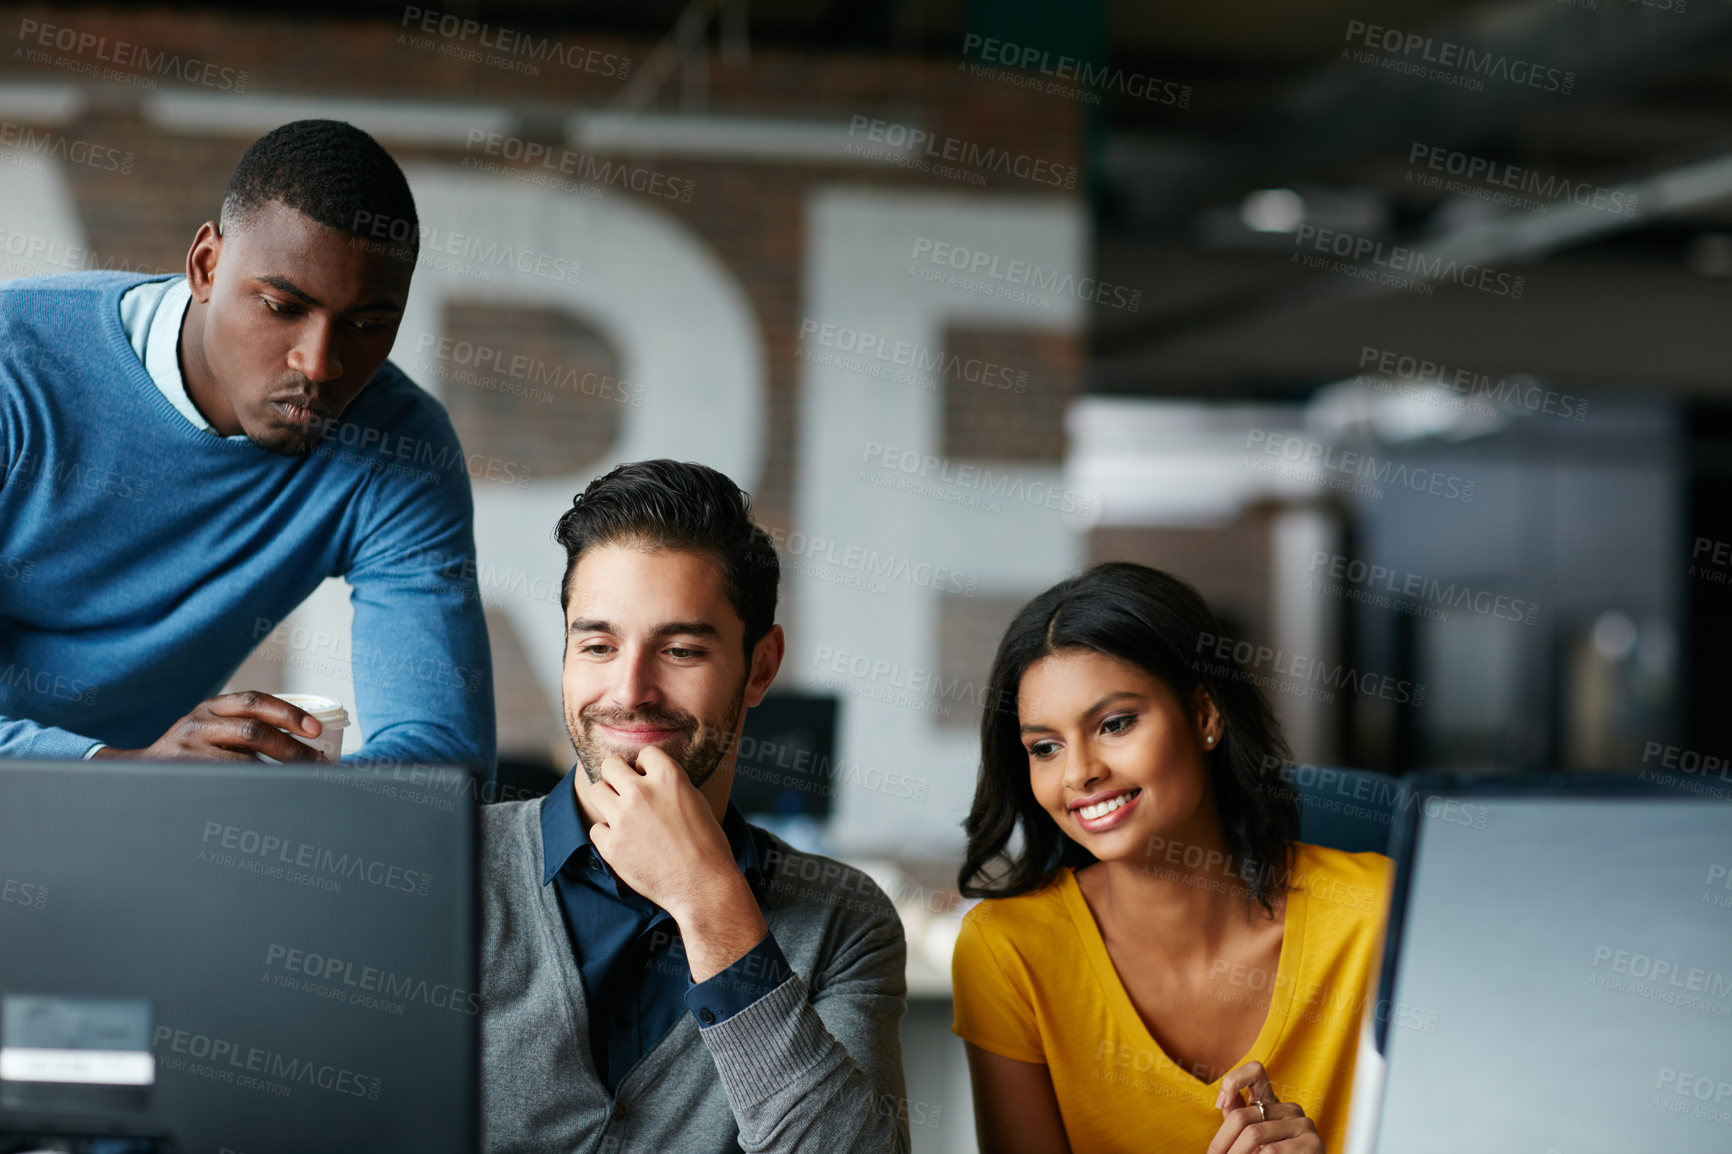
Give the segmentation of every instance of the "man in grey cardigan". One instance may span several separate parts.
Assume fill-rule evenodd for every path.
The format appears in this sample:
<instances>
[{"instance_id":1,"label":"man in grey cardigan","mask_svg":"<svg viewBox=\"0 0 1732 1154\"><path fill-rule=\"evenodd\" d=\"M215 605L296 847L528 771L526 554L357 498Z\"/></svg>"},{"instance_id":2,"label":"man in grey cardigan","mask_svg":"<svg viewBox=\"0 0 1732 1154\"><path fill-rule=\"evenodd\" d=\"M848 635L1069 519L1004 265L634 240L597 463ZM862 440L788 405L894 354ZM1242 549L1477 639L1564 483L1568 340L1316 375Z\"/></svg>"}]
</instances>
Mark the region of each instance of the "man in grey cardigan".
<instances>
[{"instance_id":1,"label":"man in grey cardigan","mask_svg":"<svg viewBox=\"0 0 1732 1154\"><path fill-rule=\"evenodd\" d=\"M484 1148L498 1154L748 1151L823 1153L907 1151L910 1137L897 1029L906 1001L904 936L893 906L867 875L832 860L799 852L743 819L729 799L745 709L759 704L779 668L786 642L774 618L780 566L767 534L752 522L749 499L726 476L700 465L660 460L623 465L590 484L561 519L555 535L566 549L563 713L580 765L546 799L490 805L482 810L482 1049Z\"/></svg>"}]
</instances>

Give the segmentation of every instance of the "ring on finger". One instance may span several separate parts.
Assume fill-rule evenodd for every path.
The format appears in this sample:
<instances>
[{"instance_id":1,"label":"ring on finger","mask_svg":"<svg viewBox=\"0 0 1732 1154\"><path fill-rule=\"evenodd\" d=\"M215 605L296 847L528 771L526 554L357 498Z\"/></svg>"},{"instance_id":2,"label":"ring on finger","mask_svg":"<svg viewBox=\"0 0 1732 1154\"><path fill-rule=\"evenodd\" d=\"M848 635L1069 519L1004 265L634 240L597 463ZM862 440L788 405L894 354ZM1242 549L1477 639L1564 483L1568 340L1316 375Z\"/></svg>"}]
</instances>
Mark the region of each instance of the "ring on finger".
<instances>
[{"instance_id":1,"label":"ring on finger","mask_svg":"<svg viewBox=\"0 0 1732 1154\"><path fill-rule=\"evenodd\" d=\"M1260 1121L1266 1121L1268 1117L1265 1101L1258 1099L1252 1102L1260 1111Z\"/></svg>"}]
</instances>

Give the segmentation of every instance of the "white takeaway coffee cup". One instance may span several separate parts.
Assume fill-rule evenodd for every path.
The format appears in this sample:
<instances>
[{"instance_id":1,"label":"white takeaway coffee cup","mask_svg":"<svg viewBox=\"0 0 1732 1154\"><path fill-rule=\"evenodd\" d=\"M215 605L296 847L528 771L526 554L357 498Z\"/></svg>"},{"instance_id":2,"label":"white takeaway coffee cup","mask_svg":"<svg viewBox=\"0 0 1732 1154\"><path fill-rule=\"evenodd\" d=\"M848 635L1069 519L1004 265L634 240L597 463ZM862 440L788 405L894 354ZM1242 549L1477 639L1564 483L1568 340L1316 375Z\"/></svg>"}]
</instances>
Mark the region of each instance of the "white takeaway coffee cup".
<instances>
[{"instance_id":1,"label":"white takeaway coffee cup","mask_svg":"<svg viewBox=\"0 0 1732 1154\"><path fill-rule=\"evenodd\" d=\"M340 759L344 730L349 726L349 717L343 704L336 699L321 695L280 693L271 695L300 709L318 720L322 727L320 735L315 738L284 730L298 741L322 753L329 762L336 763Z\"/></svg>"}]
</instances>

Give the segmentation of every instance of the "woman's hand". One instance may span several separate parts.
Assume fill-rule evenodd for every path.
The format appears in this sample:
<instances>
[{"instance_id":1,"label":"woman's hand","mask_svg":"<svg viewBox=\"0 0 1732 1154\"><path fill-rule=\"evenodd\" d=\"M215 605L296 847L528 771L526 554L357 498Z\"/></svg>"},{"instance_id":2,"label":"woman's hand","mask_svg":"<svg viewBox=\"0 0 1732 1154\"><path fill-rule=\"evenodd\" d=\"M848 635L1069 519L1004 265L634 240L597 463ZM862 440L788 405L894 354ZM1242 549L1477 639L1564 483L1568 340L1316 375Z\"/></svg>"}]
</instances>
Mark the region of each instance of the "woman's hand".
<instances>
[{"instance_id":1,"label":"woman's hand","mask_svg":"<svg viewBox=\"0 0 1732 1154\"><path fill-rule=\"evenodd\" d=\"M1208 1148L1207 1154L1252 1154L1256 1151L1267 1151L1273 1154L1323 1154L1324 1147L1314 1124L1297 1103L1283 1103L1275 1096L1262 1063L1251 1061L1233 1070L1223 1077L1217 1105L1223 1112L1223 1123ZM1240 1097L1242 1090L1249 1095L1249 1106Z\"/></svg>"}]
</instances>

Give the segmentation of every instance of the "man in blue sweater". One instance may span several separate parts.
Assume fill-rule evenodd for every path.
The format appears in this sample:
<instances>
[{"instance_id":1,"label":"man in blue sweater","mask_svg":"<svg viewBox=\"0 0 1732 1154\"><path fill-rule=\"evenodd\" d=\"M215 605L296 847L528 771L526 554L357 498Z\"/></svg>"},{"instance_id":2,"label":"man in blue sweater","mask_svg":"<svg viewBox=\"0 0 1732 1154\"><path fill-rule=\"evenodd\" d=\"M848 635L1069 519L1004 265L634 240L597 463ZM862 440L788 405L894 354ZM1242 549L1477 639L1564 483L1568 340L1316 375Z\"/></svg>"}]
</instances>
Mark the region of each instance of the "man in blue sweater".
<instances>
[{"instance_id":1,"label":"man in blue sweater","mask_svg":"<svg viewBox=\"0 0 1732 1154\"><path fill-rule=\"evenodd\" d=\"M753 523L748 499L727 477L702 465L656 460L623 465L587 486L555 532L566 551L563 712L580 764L546 799L485 806L482 812L482 1057L484 1150L525 1154L610 1151L757 1152L764 1154L906 1154L910 1129L897 1029L906 998L904 934L894 907L866 873L801 851L747 822L729 800L746 710L762 701L784 658L784 633L774 621L780 565L767 534Z\"/></svg>"},{"instance_id":2,"label":"man in blue sweater","mask_svg":"<svg viewBox=\"0 0 1732 1154\"><path fill-rule=\"evenodd\" d=\"M181 278L93 272L19 280L0 286L0 756L312 760L314 752L278 727L316 737L320 723L288 703L259 692L214 696L263 637L329 575L352 585L351 672L365 744L353 760L492 765L495 747L491 660L473 567L472 501L466 460L443 408L387 360L410 289L419 219L403 172L371 136L339 121L291 122L254 142L236 167L217 222L198 229ZM390 246L366 239L376 233L401 239Z\"/></svg>"}]
</instances>

